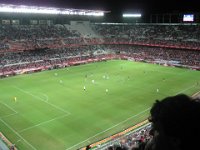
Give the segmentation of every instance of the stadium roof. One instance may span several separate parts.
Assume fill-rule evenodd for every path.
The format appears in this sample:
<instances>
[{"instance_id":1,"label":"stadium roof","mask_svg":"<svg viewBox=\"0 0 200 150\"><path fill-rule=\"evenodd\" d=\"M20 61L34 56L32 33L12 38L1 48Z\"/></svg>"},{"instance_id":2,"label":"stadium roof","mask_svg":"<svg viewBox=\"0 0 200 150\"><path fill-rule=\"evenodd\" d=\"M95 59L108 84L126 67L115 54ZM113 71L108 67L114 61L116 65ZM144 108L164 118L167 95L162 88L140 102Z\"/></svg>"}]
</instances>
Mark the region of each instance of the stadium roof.
<instances>
[{"instance_id":1,"label":"stadium roof","mask_svg":"<svg viewBox=\"0 0 200 150\"><path fill-rule=\"evenodd\" d=\"M120 15L123 13L136 13L138 12L143 14L146 13L164 13L181 12L190 11L195 12L199 12L199 1L197 0L145 0L125 0L121 1L103 0L85 0L87 1L79 0L0 0L0 3L7 4L19 5L38 6L42 6L46 7L47 6L51 7L64 8L87 9L92 10L108 10L116 14L116 13L120 13Z\"/></svg>"},{"instance_id":2,"label":"stadium roof","mask_svg":"<svg viewBox=\"0 0 200 150\"><path fill-rule=\"evenodd\" d=\"M122 14L129 14L138 13L142 15L142 18L147 18L151 16L149 15L156 14L178 14L193 13L197 14L199 11L199 4L198 0L187 0L183 1L179 0L162 0L164 1L158 0L125 0L121 1L103 0L85 0L87 1L79 0L0 0L0 3L24 6L25 5L30 7L31 6L37 6L40 8L44 8L48 7L50 10L51 8L55 9L55 8L59 10L58 14L73 15L82 15L88 16L86 15L99 16L104 16L104 19L108 20L112 22L120 22L122 18ZM52 15L52 11L47 9L47 13L49 10ZM67 10L61 13L60 10ZM65 9L67 8L75 8L73 9Z\"/></svg>"},{"instance_id":3,"label":"stadium roof","mask_svg":"<svg viewBox=\"0 0 200 150\"><path fill-rule=\"evenodd\" d=\"M95 10L79 9L69 9L65 8L47 7L42 7L32 6L20 5L4 4L0 4L0 12L18 13L22 13L43 14L55 14L70 15L74 15L91 16L104 16L104 14L110 12L108 11Z\"/></svg>"}]
</instances>

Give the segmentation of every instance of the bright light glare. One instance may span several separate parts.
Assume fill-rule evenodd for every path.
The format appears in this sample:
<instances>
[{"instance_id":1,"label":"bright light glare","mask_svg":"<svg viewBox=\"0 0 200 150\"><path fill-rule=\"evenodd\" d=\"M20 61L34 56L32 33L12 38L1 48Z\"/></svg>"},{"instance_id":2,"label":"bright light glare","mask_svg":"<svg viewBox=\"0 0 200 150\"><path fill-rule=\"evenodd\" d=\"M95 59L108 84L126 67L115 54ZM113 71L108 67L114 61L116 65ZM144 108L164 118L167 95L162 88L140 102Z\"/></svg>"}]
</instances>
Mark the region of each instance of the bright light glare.
<instances>
[{"instance_id":1,"label":"bright light glare","mask_svg":"<svg viewBox=\"0 0 200 150\"><path fill-rule=\"evenodd\" d=\"M123 14L123 17L130 17L137 18L141 17L141 14Z\"/></svg>"},{"instance_id":2,"label":"bright light glare","mask_svg":"<svg viewBox=\"0 0 200 150\"><path fill-rule=\"evenodd\" d=\"M183 21L185 21L188 22L186 21L193 22L194 20L194 14L184 14L183 17Z\"/></svg>"},{"instance_id":3,"label":"bright light glare","mask_svg":"<svg viewBox=\"0 0 200 150\"><path fill-rule=\"evenodd\" d=\"M97 11L89 10L73 9L64 9L49 7L40 7L30 6L18 5L14 5L0 4L0 12L18 13L28 13L45 14L55 14L72 15L79 15L96 16L104 16L104 11Z\"/></svg>"}]
</instances>

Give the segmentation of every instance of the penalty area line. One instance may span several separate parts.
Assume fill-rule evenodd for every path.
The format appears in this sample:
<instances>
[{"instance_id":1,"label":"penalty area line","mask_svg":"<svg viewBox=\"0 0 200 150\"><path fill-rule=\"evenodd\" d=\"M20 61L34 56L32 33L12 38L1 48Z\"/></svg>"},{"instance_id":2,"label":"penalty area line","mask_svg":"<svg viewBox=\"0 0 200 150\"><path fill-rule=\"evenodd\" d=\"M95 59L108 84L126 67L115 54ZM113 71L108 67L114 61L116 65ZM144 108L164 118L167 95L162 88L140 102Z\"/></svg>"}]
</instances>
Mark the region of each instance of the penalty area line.
<instances>
[{"instance_id":1,"label":"penalty area line","mask_svg":"<svg viewBox=\"0 0 200 150\"><path fill-rule=\"evenodd\" d=\"M195 87L194 85L192 86L191 86L176 93L176 95L180 94L189 90Z\"/></svg>"},{"instance_id":2,"label":"penalty area line","mask_svg":"<svg viewBox=\"0 0 200 150\"><path fill-rule=\"evenodd\" d=\"M34 97L39 100L57 109L67 114L71 114L71 113L67 111L60 107L48 102L48 101L45 100L35 95L34 95L31 93L20 88L16 86L13 86L13 88L17 89L22 92L33 97Z\"/></svg>"},{"instance_id":3,"label":"penalty area line","mask_svg":"<svg viewBox=\"0 0 200 150\"><path fill-rule=\"evenodd\" d=\"M19 137L28 145L34 150L38 150L26 140L17 132L9 125L4 121L1 119L0 120L3 124L4 124L11 130Z\"/></svg>"},{"instance_id":4,"label":"penalty area line","mask_svg":"<svg viewBox=\"0 0 200 150\"><path fill-rule=\"evenodd\" d=\"M4 104L1 100L0 103L4 105L13 111L13 112L18 113L17 111L5 103Z\"/></svg>"},{"instance_id":5,"label":"penalty area line","mask_svg":"<svg viewBox=\"0 0 200 150\"><path fill-rule=\"evenodd\" d=\"M42 125L53 121L59 119L69 116L71 114L67 114L57 117L54 118L40 123L29 127L21 130L21 131L18 132L21 133L31 129Z\"/></svg>"},{"instance_id":6,"label":"penalty area line","mask_svg":"<svg viewBox=\"0 0 200 150\"><path fill-rule=\"evenodd\" d=\"M13 113L11 114L5 115L0 117L0 119L12 116L17 114L19 113Z\"/></svg>"},{"instance_id":7,"label":"penalty area line","mask_svg":"<svg viewBox=\"0 0 200 150\"><path fill-rule=\"evenodd\" d=\"M0 119L4 118L18 114L18 112L14 109L5 103L4 104L1 100L0 103L2 104L14 112L15 113L13 113L6 115L0 117Z\"/></svg>"}]
</instances>

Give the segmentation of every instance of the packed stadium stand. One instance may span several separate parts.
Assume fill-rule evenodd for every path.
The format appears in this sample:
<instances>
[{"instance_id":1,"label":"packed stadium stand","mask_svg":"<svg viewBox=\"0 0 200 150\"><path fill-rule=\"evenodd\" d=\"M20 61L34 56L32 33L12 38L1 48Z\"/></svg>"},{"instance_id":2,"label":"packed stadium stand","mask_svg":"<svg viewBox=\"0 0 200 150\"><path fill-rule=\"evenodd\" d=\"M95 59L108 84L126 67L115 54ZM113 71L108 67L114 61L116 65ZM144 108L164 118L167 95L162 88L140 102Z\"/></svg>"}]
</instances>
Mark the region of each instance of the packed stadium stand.
<instances>
[{"instance_id":1,"label":"packed stadium stand","mask_svg":"<svg viewBox=\"0 0 200 150\"><path fill-rule=\"evenodd\" d=\"M116 58L129 59L133 59L139 61L146 61L154 63L159 63L167 65L172 65L188 67L195 69L199 69L200 63L200 56L199 52L200 48L200 40L199 25L191 24L192 25L184 24L173 24L175 25L167 24L122 24L117 25L103 24L96 24L92 23L90 24L78 23L78 26L68 25L0 25L0 37L1 41L0 46L0 54L2 59L0 61L0 73L2 76L11 74L15 74L18 72L25 72L22 70L31 68L34 69L42 68L45 66L54 67L58 65L66 66L73 60L85 61L89 59L108 57L111 55Z\"/></svg>"}]
</instances>

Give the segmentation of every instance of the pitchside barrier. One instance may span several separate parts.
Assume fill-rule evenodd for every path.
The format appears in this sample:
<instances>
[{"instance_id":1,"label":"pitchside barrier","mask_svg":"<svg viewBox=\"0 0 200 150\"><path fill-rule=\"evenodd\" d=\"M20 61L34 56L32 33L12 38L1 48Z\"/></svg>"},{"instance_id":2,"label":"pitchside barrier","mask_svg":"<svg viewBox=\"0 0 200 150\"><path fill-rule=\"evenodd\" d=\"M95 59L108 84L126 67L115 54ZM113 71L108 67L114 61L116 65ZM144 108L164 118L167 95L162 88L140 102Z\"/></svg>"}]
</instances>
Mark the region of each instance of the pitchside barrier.
<instances>
[{"instance_id":1,"label":"pitchside barrier","mask_svg":"<svg viewBox=\"0 0 200 150\"><path fill-rule=\"evenodd\" d=\"M3 134L3 133L0 132L0 139L2 139L2 140L10 149L11 150L17 150L17 149L14 144L9 141Z\"/></svg>"},{"instance_id":2,"label":"pitchside barrier","mask_svg":"<svg viewBox=\"0 0 200 150\"><path fill-rule=\"evenodd\" d=\"M200 70L200 67L198 66L194 66L182 65L174 61L159 60L147 61L141 58L136 58L128 56L130 55L122 54L117 55L115 54L102 54L104 55L99 55L94 57L90 57L86 59L81 58L82 57L77 57L71 58L72 60L65 61L61 64L55 64L46 66L42 66L35 68L31 68L21 69L13 71L10 71L0 72L0 78L12 76L20 74L38 72L54 68L55 66L59 66L59 68L63 68L65 67L78 65L95 62L102 61L110 60L115 59L120 59L125 60L142 62L151 63L157 64L165 66L172 66L177 67L186 68L194 70ZM80 58L81 59L79 61L78 58ZM38 62L33 62L36 63ZM41 61L43 61L42 59Z\"/></svg>"},{"instance_id":3,"label":"pitchside barrier","mask_svg":"<svg viewBox=\"0 0 200 150\"><path fill-rule=\"evenodd\" d=\"M91 149L98 149L98 147L100 147L105 144L109 142L115 140L113 139L117 139L126 135L131 132L137 131L137 129L145 127L145 126L149 125L149 121L147 120L145 120L131 127L126 129L123 131L113 135L102 140L92 144L80 149L81 150L87 150L88 148Z\"/></svg>"}]
</instances>

